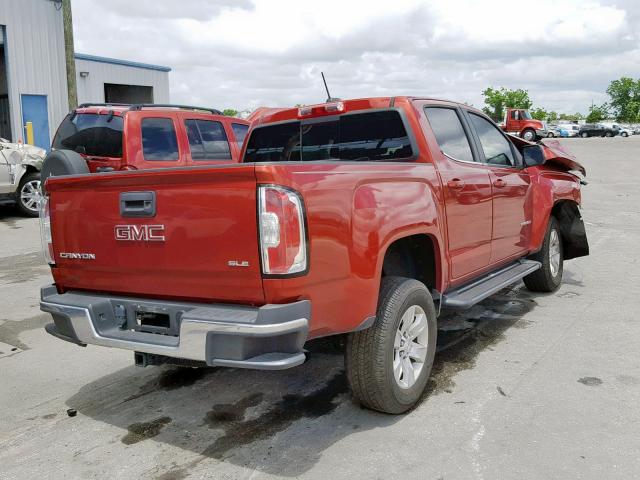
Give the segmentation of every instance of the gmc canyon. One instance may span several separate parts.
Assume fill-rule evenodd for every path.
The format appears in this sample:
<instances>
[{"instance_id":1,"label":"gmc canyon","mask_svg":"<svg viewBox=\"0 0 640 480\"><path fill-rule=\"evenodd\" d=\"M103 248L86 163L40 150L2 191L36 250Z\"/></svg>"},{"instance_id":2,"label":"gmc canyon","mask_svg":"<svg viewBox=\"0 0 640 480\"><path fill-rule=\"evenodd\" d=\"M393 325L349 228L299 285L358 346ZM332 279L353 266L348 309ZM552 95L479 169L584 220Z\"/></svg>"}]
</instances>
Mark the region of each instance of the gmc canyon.
<instances>
[{"instance_id":1,"label":"gmc canyon","mask_svg":"<svg viewBox=\"0 0 640 480\"><path fill-rule=\"evenodd\" d=\"M324 336L346 334L345 365L352 392L368 408L395 414L405 412L418 401L428 381L436 349L437 317L441 309L465 309L522 278L532 291L549 292L559 288L564 261L589 254L580 208L582 166L555 141L545 146L505 135L486 115L467 105L425 98L391 97L337 101L291 109L268 110L253 120L240 164L73 175L48 178L41 214L43 246L55 283L41 289L41 309L54 317L45 330L56 337L83 346L90 344L132 350L138 366L180 361L184 364L282 370L305 362L305 342ZM69 153L71 163L84 161Z\"/></svg>"}]
</instances>

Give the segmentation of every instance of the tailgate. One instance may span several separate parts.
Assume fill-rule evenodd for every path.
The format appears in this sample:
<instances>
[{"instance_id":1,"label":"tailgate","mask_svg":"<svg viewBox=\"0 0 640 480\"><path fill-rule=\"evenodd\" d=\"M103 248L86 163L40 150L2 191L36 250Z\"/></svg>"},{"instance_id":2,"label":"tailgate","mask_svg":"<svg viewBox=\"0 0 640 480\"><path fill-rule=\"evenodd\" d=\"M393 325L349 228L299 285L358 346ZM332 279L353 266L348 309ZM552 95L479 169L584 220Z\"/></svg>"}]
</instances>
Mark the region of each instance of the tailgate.
<instances>
[{"instance_id":1,"label":"tailgate","mask_svg":"<svg viewBox=\"0 0 640 480\"><path fill-rule=\"evenodd\" d=\"M47 184L50 200L53 245L56 265L52 271L58 288L64 290L74 289L164 298L177 298L204 301L259 303L264 301L259 256L256 214L256 184L254 167L250 165L223 166L110 173L50 179Z\"/></svg>"}]
</instances>

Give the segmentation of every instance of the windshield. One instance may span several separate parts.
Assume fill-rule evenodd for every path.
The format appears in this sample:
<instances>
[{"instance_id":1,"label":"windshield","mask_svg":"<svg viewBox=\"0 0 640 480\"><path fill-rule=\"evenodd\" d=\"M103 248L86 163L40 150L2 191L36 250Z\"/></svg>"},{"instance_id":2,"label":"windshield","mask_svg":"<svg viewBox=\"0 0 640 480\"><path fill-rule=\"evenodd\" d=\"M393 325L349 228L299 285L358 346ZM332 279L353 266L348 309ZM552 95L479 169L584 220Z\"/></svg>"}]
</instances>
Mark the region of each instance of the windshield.
<instances>
[{"instance_id":1,"label":"windshield","mask_svg":"<svg viewBox=\"0 0 640 480\"><path fill-rule=\"evenodd\" d=\"M521 110L521 114L524 120L525 119L530 120L533 118L528 110Z\"/></svg>"},{"instance_id":2,"label":"windshield","mask_svg":"<svg viewBox=\"0 0 640 480\"><path fill-rule=\"evenodd\" d=\"M52 143L52 149L67 149L92 156L113 157L122 157L122 142L123 118L115 115L85 114L72 114L67 115L61 124Z\"/></svg>"},{"instance_id":3,"label":"windshield","mask_svg":"<svg viewBox=\"0 0 640 480\"><path fill-rule=\"evenodd\" d=\"M386 110L355 114L351 114L309 121L293 121L254 129L249 138L243 162L317 161L322 160L368 161L389 161L410 158L413 154L412 146L400 114L394 110Z\"/></svg>"}]
</instances>

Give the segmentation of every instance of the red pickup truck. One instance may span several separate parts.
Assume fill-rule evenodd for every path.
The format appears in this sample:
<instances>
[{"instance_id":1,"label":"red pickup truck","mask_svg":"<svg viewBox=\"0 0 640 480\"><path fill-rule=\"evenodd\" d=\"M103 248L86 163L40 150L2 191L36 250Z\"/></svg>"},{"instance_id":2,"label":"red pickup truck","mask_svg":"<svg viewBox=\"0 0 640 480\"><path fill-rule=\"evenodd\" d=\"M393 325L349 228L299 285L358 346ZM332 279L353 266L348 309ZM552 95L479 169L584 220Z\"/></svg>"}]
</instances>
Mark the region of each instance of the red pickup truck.
<instances>
[{"instance_id":1,"label":"red pickup truck","mask_svg":"<svg viewBox=\"0 0 640 480\"><path fill-rule=\"evenodd\" d=\"M227 163L235 163L239 161L242 145L250 123L238 118L224 116L216 109L176 105L150 104L82 104L63 119L52 142L53 155L63 155L70 150L81 154L91 172L160 168ZM43 177L80 172L58 171L50 172L46 165L43 169ZM84 162L76 165L86 170Z\"/></svg>"},{"instance_id":2,"label":"red pickup truck","mask_svg":"<svg viewBox=\"0 0 640 480\"><path fill-rule=\"evenodd\" d=\"M253 122L240 164L69 176L49 179L41 217L44 247L55 283L42 289L40 309L53 315L54 323L45 327L50 334L79 345L91 344L133 350L137 365L182 361L191 364L280 370L302 364L307 340L346 333L346 368L352 391L365 406L388 413L403 413L418 401L427 383L435 353L438 315L441 309L464 309L522 278L532 291L551 292L561 284L564 260L589 254L581 212L581 179L569 170L585 171L558 143L546 147L506 136L486 115L466 105L423 98L393 97L350 100L268 112Z\"/></svg>"}]
</instances>

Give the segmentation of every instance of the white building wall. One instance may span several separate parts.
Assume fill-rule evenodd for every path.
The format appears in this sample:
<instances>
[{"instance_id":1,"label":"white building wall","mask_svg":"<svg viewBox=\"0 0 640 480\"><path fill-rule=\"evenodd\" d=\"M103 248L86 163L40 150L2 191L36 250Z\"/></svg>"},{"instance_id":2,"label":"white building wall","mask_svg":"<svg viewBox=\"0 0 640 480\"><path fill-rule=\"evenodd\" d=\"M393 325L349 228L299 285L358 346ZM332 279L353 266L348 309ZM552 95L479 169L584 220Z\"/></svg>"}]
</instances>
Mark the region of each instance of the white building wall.
<instances>
[{"instance_id":1,"label":"white building wall","mask_svg":"<svg viewBox=\"0 0 640 480\"><path fill-rule=\"evenodd\" d=\"M68 104L62 10L57 9L58 4L48 0L0 0L0 24L6 28L6 48L9 97L11 113L11 123L13 139L23 138L21 103L20 94L47 95L50 137L52 138L60 122L68 111Z\"/></svg>"},{"instance_id":2,"label":"white building wall","mask_svg":"<svg viewBox=\"0 0 640 480\"><path fill-rule=\"evenodd\" d=\"M153 87L153 97L154 103L170 103L168 72L147 68L128 65L121 65L99 61L76 59L76 72L78 103L105 103L104 83L149 86ZM88 76L82 78L79 72L89 72Z\"/></svg>"}]
</instances>

